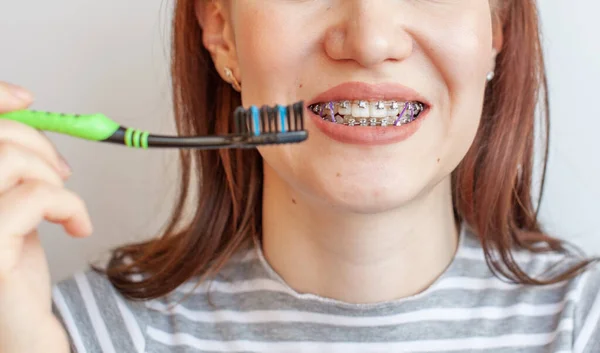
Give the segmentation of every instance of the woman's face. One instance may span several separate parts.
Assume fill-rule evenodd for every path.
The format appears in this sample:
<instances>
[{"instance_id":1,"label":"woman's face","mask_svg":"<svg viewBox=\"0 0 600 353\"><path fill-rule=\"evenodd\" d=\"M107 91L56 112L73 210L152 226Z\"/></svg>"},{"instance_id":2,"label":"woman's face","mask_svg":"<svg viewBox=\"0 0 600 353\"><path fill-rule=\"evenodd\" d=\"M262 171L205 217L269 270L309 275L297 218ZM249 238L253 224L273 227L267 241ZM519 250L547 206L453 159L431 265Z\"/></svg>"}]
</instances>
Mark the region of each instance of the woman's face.
<instances>
[{"instance_id":1,"label":"woman's face","mask_svg":"<svg viewBox=\"0 0 600 353\"><path fill-rule=\"evenodd\" d=\"M489 1L476 0L237 0L227 2L226 30L235 42L230 54L242 86L243 105L288 104L302 100L308 105L317 102L316 113L307 108L306 126L310 139L300 144L259 148L271 176L282 179L294 193L310 202L360 213L380 212L398 207L431 189L452 172L470 147L480 121L487 73L493 69L492 19ZM425 108L418 116L419 106ZM332 123L331 106L334 114Z\"/></svg>"}]
</instances>

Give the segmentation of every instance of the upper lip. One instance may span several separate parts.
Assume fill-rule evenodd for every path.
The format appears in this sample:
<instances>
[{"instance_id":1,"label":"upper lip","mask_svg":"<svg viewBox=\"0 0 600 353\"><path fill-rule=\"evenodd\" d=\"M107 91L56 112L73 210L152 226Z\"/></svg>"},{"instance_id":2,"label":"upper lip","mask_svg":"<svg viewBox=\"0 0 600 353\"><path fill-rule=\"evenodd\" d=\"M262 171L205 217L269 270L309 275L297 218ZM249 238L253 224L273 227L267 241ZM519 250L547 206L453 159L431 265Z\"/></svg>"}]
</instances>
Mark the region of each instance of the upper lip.
<instances>
[{"instance_id":1,"label":"upper lip","mask_svg":"<svg viewBox=\"0 0 600 353\"><path fill-rule=\"evenodd\" d=\"M415 90L399 84L393 83L386 83L370 84L362 82L346 82L333 87L330 89L317 95L308 102L308 105L333 101L352 100L365 100L369 101L386 100L411 101L417 101L423 103L427 106L430 106L429 102Z\"/></svg>"}]
</instances>

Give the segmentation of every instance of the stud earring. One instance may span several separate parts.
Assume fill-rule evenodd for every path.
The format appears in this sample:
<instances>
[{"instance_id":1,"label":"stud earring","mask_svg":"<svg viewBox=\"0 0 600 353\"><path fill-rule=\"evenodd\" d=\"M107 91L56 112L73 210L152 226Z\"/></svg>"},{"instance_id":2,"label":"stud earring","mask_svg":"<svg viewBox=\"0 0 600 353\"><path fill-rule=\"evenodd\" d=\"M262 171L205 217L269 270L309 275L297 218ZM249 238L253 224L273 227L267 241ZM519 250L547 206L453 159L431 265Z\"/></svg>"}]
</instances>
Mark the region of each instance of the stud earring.
<instances>
[{"instance_id":1,"label":"stud earring","mask_svg":"<svg viewBox=\"0 0 600 353\"><path fill-rule=\"evenodd\" d=\"M241 91L241 86L233 74L230 68L226 67L224 68L224 72L228 80L235 90L240 91Z\"/></svg>"},{"instance_id":2,"label":"stud earring","mask_svg":"<svg viewBox=\"0 0 600 353\"><path fill-rule=\"evenodd\" d=\"M492 68L488 73L486 77L486 78L488 82L493 80L495 76L495 70L497 53L496 49L493 49L492 52Z\"/></svg>"}]
</instances>

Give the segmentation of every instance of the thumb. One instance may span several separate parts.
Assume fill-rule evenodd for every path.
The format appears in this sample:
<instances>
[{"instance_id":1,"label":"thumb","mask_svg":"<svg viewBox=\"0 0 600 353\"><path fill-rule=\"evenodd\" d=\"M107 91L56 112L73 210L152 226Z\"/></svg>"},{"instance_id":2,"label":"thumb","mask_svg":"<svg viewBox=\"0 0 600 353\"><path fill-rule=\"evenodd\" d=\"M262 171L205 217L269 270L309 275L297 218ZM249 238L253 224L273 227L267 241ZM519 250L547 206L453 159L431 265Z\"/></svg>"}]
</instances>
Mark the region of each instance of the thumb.
<instances>
[{"instance_id":1,"label":"thumb","mask_svg":"<svg viewBox=\"0 0 600 353\"><path fill-rule=\"evenodd\" d=\"M0 113L12 111L22 109L24 109L32 103L33 99L32 93L25 89L19 86L5 82L0 82Z\"/></svg>"}]
</instances>

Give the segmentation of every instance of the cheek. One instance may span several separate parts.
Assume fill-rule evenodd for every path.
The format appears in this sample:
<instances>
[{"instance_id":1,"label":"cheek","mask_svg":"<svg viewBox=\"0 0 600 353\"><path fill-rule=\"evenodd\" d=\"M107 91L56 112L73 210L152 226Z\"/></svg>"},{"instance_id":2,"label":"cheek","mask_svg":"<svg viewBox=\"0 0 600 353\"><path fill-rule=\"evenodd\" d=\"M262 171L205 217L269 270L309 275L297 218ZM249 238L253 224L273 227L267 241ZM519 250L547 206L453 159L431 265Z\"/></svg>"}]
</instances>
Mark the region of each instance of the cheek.
<instances>
[{"instance_id":1,"label":"cheek","mask_svg":"<svg viewBox=\"0 0 600 353\"><path fill-rule=\"evenodd\" d=\"M492 35L490 11L486 5L463 11L461 15L450 20L442 18L434 19L444 25L427 26L425 30L429 43L430 57L451 90L455 86L471 85L475 83L480 87L491 64L490 57L492 49Z\"/></svg>"},{"instance_id":2,"label":"cheek","mask_svg":"<svg viewBox=\"0 0 600 353\"><path fill-rule=\"evenodd\" d=\"M465 14L460 21L453 21L442 27L437 26L428 33L432 44L428 55L432 60L444 89L445 93L440 100L439 111L441 123L439 127L439 140L444 146L437 146L451 167L458 163L470 146L473 140L480 122L486 83L485 77L492 67L491 55L492 51L492 38L491 23L489 19L489 9L485 8L477 13Z\"/></svg>"},{"instance_id":3,"label":"cheek","mask_svg":"<svg viewBox=\"0 0 600 353\"><path fill-rule=\"evenodd\" d=\"M308 54L310 45L313 41L304 34L296 30L303 27L302 23L303 19L298 17L290 17L289 10L276 4L265 3L261 2L257 6L250 2L239 14L236 19L236 45L242 81L244 85L243 96L244 104L263 104L290 103L297 94L297 87L304 60Z\"/></svg>"}]
</instances>

